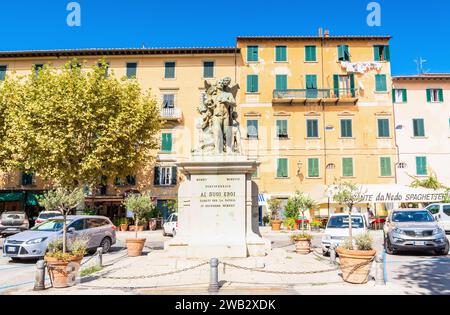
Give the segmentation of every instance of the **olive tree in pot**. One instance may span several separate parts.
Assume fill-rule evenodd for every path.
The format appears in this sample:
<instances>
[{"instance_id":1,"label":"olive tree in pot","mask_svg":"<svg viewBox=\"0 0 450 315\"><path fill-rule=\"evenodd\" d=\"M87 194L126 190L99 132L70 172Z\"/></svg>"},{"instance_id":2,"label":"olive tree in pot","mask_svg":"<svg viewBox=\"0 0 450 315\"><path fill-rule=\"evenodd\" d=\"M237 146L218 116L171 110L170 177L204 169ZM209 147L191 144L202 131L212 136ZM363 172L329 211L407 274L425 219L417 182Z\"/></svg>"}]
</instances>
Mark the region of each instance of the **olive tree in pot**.
<instances>
[{"instance_id":1,"label":"olive tree in pot","mask_svg":"<svg viewBox=\"0 0 450 315\"><path fill-rule=\"evenodd\" d=\"M352 226L352 213L355 205L364 201L364 193L357 185L347 182L343 182L338 185L336 193L332 199L342 205L347 207L349 212L349 216L348 220L349 224L349 236L344 245L338 248L336 252L339 256L341 269L344 281L356 284L363 284L368 282L371 263L374 259L376 255L376 251L372 247L372 240L369 234L359 235L357 237L353 237Z\"/></svg>"},{"instance_id":2,"label":"olive tree in pot","mask_svg":"<svg viewBox=\"0 0 450 315\"><path fill-rule=\"evenodd\" d=\"M83 239L78 239L71 231L67 231L67 217L70 212L84 205L84 195L82 189L67 190L62 188L57 188L56 190L48 191L39 201L40 206L44 207L48 211L59 211L63 217L62 223L63 223L61 234L62 237L56 239L49 244L47 253L44 258L47 264L54 288L64 288L74 284L75 282L73 277L79 269L87 249L87 241ZM68 233L70 236L70 242L68 242ZM69 266L73 268L68 268Z\"/></svg>"},{"instance_id":3,"label":"olive tree in pot","mask_svg":"<svg viewBox=\"0 0 450 315\"><path fill-rule=\"evenodd\" d=\"M278 199L273 198L267 201L268 205L268 206L271 213L271 222L272 230L275 231L280 231L282 222L280 219L280 215L279 214L281 207L281 201Z\"/></svg>"},{"instance_id":4,"label":"olive tree in pot","mask_svg":"<svg viewBox=\"0 0 450 315\"><path fill-rule=\"evenodd\" d=\"M292 228L296 230L298 230L298 223L297 223L299 215L299 211L301 204L300 205L302 194L298 192L296 192L296 194L288 200L287 205L286 203L284 214L286 219L285 223L285 227L288 227L288 222L291 222Z\"/></svg>"},{"instance_id":5,"label":"olive tree in pot","mask_svg":"<svg viewBox=\"0 0 450 315\"><path fill-rule=\"evenodd\" d=\"M304 225L306 211L313 209L317 206L314 200L308 196L304 195L300 192L296 192L295 196L291 198L288 202L293 208L297 209L296 214L298 219L299 213L300 211L302 214L302 221L301 223L302 231L300 234L296 234L291 236L291 240L296 243L296 252L300 254L309 254L311 251L311 244L312 236L308 233L305 232L305 223Z\"/></svg>"},{"instance_id":6,"label":"olive tree in pot","mask_svg":"<svg viewBox=\"0 0 450 315\"><path fill-rule=\"evenodd\" d=\"M136 257L141 256L146 240L145 238L138 238L138 228L141 221L145 219L148 215L153 210L155 206L150 195L131 195L124 200L124 205L129 211L133 213L134 217L135 227L135 239L126 239L127 248L129 257Z\"/></svg>"}]
</instances>

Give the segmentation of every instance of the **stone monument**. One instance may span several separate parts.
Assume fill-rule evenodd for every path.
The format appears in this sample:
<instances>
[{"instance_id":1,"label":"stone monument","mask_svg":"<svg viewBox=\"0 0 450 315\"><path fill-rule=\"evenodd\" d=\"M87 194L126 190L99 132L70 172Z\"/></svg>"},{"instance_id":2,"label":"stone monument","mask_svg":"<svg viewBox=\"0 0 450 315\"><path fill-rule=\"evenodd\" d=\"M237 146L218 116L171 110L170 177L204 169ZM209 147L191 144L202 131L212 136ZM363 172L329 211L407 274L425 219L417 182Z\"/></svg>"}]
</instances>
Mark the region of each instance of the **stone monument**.
<instances>
[{"instance_id":1,"label":"stone monument","mask_svg":"<svg viewBox=\"0 0 450 315\"><path fill-rule=\"evenodd\" d=\"M192 150L192 160L176 164L187 179L181 184L178 195L179 218L178 225L178 232L173 240L166 242L165 249L172 258L232 258L261 257L266 255L271 247L270 242L262 237L259 230L258 187L252 180L252 176L260 163L243 155L241 140L242 140L238 119L236 97L239 85L231 86L231 78L223 78L215 84L205 82L206 94L206 100L198 109L201 116L195 124L199 132L197 149Z\"/></svg>"}]
</instances>

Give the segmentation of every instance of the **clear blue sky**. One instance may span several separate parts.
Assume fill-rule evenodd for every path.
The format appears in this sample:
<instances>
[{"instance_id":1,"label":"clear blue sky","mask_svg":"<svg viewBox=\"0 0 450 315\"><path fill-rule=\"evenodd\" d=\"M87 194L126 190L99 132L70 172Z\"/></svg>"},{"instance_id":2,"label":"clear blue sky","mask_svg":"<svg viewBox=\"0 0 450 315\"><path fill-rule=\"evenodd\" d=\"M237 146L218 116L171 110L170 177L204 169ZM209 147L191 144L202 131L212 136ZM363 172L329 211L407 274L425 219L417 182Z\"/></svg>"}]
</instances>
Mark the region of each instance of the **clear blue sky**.
<instances>
[{"instance_id":1,"label":"clear blue sky","mask_svg":"<svg viewBox=\"0 0 450 315\"><path fill-rule=\"evenodd\" d=\"M69 27L66 23L67 12L66 5L73 0L3 0L0 4L0 27L1 33L0 50L15 50L132 47L139 47L144 43L146 47L207 46L234 46L236 35L316 35L318 27L329 28L332 35L364 35L368 34L383 35L392 35L392 65L394 74L416 74L416 66L413 60L420 56L428 61L424 67L432 72L450 72L450 25L448 21L450 14L450 0L379 0L382 10L382 27L369 27L366 22L367 14L366 7L370 0L233 0L164 0L78 0L81 7L81 27Z\"/></svg>"}]
</instances>

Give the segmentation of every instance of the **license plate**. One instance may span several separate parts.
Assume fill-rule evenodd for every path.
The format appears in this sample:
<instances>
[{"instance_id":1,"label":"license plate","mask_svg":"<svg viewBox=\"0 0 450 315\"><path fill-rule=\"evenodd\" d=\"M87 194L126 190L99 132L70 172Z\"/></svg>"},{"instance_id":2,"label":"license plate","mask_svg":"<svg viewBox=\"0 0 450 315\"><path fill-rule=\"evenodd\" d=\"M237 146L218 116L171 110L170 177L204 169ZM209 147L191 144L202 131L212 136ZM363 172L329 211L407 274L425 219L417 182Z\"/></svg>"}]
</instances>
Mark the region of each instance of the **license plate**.
<instances>
[{"instance_id":1,"label":"license plate","mask_svg":"<svg viewBox=\"0 0 450 315\"><path fill-rule=\"evenodd\" d=\"M16 231L19 229L15 228L7 228L6 231Z\"/></svg>"},{"instance_id":2,"label":"license plate","mask_svg":"<svg viewBox=\"0 0 450 315\"><path fill-rule=\"evenodd\" d=\"M423 241L417 241L413 244L415 244L415 246L424 246L427 244Z\"/></svg>"},{"instance_id":3,"label":"license plate","mask_svg":"<svg viewBox=\"0 0 450 315\"><path fill-rule=\"evenodd\" d=\"M15 253L17 252L17 248L15 247L8 246L6 247L7 253Z\"/></svg>"}]
</instances>

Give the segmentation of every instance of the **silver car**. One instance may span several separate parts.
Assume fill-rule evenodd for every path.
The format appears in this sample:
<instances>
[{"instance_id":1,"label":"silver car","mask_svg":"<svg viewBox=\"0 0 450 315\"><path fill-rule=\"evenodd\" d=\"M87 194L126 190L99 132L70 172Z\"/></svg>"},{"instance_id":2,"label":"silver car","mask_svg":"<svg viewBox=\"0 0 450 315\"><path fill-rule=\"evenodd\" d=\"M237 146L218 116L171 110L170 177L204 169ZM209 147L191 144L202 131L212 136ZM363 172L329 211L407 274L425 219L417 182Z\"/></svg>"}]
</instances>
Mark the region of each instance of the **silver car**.
<instances>
[{"instance_id":1,"label":"silver car","mask_svg":"<svg viewBox=\"0 0 450 315\"><path fill-rule=\"evenodd\" d=\"M14 260L27 259L38 259L44 257L47 250L48 243L57 238L62 238L63 232L63 217L57 217L34 227L30 230L17 234L6 239L3 246L3 257L9 257ZM107 253L116 242L116 238L115 227L108 218L99 216L67 216L67 229L69 238L79 235L87 236L89 240L88 246L90 251L102 247L104 253Z\"/></svg>"},{"instance_id":2,"label":"silver car","mask_svg":"<svg viewBox=\"0 0 450 315\"><path fill-rule=\"evenodd\" d=\"M444 231L432 215L428 210L406 209L402 210L394 210L388 217L384 229L384 244L385 250L388 254L393 255L400 251L421 250L433 251L438 255L448 255L449 251L449 242Z\"/></svg>"},{"instance_id":3,"label":"silver car","mask_svg":"<svg viewBox=\"0 0 450 315\"><path fill-rule=\"evenodd\" d=\"M15 211L10 212L5 212L1 214L0 219L0 235L2 236L13 235L29 229L29 220L27 215L25 212Z\"/></svg>"}]
</instances>

